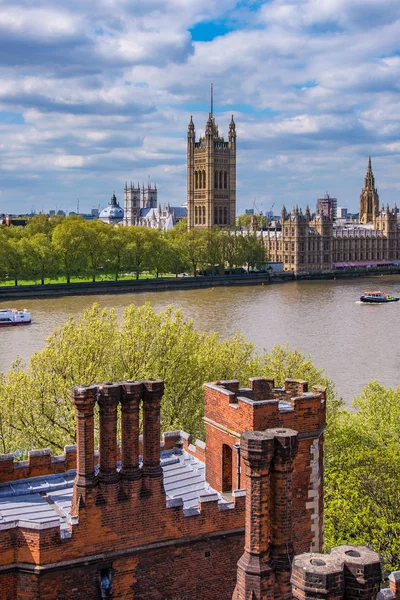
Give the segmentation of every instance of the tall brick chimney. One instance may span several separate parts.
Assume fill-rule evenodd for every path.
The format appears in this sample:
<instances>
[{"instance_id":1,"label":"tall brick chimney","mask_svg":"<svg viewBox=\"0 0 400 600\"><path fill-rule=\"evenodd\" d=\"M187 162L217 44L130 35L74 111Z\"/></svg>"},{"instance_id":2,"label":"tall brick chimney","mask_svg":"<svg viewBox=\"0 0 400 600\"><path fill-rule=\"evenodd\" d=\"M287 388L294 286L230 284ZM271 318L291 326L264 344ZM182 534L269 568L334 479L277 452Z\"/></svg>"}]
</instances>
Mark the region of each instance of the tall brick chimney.
<instances>
[{"instance_id":1,"label":"tall brick chimney","mask_svg":"<svg viewBox=\"0 0 400 600\"><path fill-rule=\"evenodd\" d=\"M269 470L274 453L274 436L268 431L263 432L255 431L243 433L241 437L241 453L246 469L246 499L245 522L245 543L244 552L238 563L237 582L233 596L233 600L247 600L254 597L255 600L274 600L274 574L269 552L270 524L270 504L271 496Z\"/></svg>"},{"instance_id":2,"label":"tall brick chimney","mask_svg":"<svg viewBox=\"0 0 400 600\"><path fill-rule=\"evenodd\" d=\"M121 410L121 440L122 444L121 469L121 475L123 479L134 480L141 478L142 472L139 468L139 433L140 429L139 408L143 387L141 382L126 381L122 387Z\"/></svg>"},{"instance_id":3,"label":"tall brick chimney","mask_svg":"<svg viewBox=\"0 0 400 600\"><path fill-rule=\"evenodd\" d=\"M88 489L92 488L96 483L94 466L94 408L97 397L97 386L75 386L73 389L72 401L76 408L76 427L77 449L77 470L74 488L74 497L72 505L72 513L76 515L80 502L85 500Z\"/></svg>"},{"instance_id":4,"label":"tall brick chimney","mask_svg":"<svg viewBox=\"0 0 400 600\"><path fill-rule=\"evenodd\" d=\"M160 411L161 401L164 391L164 382L158 379L150 380L143 380L143 476L145 480L152 479L162 479L162 470L160 462L160 440L161 436L160 423Z\"/></svg>"},{"instance_id":5,"label":"tall brick chimney","mask_svg":"<svg viewBox=\"0 0 400 600\"><path fill-rule=\"evenodd\" d=\"M291 429L269 429L263 432L255 431L242 434L240 444L246 470L245 550L238 563L237 580L233 600L272 600L277 597L281 600L288 600L292 597L291 584L291 563L294 556L293 541L292 473L294 460L298 447L298 433Z\"/></svg>"},{"instance_id":6,"label":"tall brick chimney","mask_svg":"<svg viewBox=\"0 0 400 600\"><path fill-rule=\"evenodd\" d=\"M100 416L100 439L99 443L100 459L98 479L100 483L111 484L119 481L119 474L117 471L117 459L118 453L117 434L118 407L121 397L121 384L107 383L98 387L98 400Z\"/></svg>"},{"instance_id":7,"label":"tall brick chimney","mask_svg":"<svg viewBox=\"0 0 400 600\"><path fill-rule=\"evenodd\" d=\"M290 578L292 561L295 554L293 546L293 517L292 494L292 482L293 462L298 450L298 433L291 429L271 429L267 431L274 435L275 442L274 451L274 456L271 466L271 541L270 550L275 572L275 596L283 600L290 600L292 596Z\"/></svg>"}]
</instances>

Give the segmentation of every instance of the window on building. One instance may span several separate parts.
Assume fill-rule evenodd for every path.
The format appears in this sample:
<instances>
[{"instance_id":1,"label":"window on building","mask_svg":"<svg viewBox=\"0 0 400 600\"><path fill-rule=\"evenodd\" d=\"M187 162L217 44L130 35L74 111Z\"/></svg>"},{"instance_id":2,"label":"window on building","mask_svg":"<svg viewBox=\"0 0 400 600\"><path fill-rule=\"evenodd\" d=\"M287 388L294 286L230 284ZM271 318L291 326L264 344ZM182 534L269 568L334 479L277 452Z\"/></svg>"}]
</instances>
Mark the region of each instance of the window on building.
<instances>
[{"instance_id":1,"label":"window on building","mask_svg":"<svg viewBox=\"0 0 400 600\"><path fill-rule=\"evenodd\" d=\"M206 209L204 205L203 207L203 223L205 226L206 222Z\"/></svg>"},{"instance_id":2,"label":"window on building","mask_svg":"<svg viewBox=\"0 0 400 600\"><path fill-rule=\"evenodd\" d=\"M218 211L217 207L214 207L214 224L218 224Z\"/></svg>"},{"instance_id":3,"label":"window on building","mask_svg":"<svg viewBox=\"0 0 400 600\"><path fill-rule=\"evenodd\" d=\"M199 207L195 206L195 224L198 224L198 208Z\"/></svg>"},{"instance_id":4,"label":"window on building","mask_svg":"<svg viewBox=\"0 0 400 600\"><path fill-rule=\"evenodd\" d=\"M222 449L222 492L232 492L233 486L232 477L233 467L232 452L232 448L226 444L223 444Z\"/></svg>"},{"instance_id":5,"label":"window on building","mask_svg":"<svg viewBox=\"0 0 400 600\"><path fill-rule=\"evenodd\" d=\"M198 178L198 173L199 172L195 171L195 189L198 189L198 183L199 185Z\"/></svg>"},{"instance_id":6,"label":"window on building","mask_svg":"<svg viewBox=\"0 0 400 600\"><path fill-rule=\"evenodd\" d=\"M227 175L227 171L225 171L224 174L224 189L227 189L228 186L227 181L228 180Z\"/></svg>"},{"instance_id":7,"label":"window on building","mask_svg":"<svg viewBox=\"0 0 400 600\"><path fill-rule=\"evenodd\" d=\"M228 214L227 207L224 207L223 211L224 215L224 219L223 222L226 226L228 223Z\"/></svg>"},{"instance_id":8,"label":"window on building","mask_svg":"<svg viewBox=\"0 0 400 600\"><path fill-rule=\"evenodd\" d=\"M292 228L291 231L291 235L294 236L294 228Z\"/></svg>"},{"instance_id":9,"label":"window on building","mask_svg":"<svg viewBox=\"0 0 400 600\"><path fill-rule=\"evenodd\" d=\"M214 184L214 188L217 189L218 189L218 171L215 171Z\"/></svg>"}]
</instances>

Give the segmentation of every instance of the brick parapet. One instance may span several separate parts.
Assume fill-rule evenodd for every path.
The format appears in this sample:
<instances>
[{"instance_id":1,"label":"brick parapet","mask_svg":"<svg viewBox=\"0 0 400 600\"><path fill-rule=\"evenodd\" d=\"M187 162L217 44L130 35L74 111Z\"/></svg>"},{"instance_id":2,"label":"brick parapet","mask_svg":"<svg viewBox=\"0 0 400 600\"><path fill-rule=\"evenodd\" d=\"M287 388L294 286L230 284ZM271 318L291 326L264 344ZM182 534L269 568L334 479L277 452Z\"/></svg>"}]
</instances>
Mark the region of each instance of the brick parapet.
<instances>
[{"instance_id":1,"label":"brick parapet","mask_svg":"<svg viewBox=\"0 0 400 600\"><path fill-rule=\"evenodd\" d=\"M76 445L64 446L64 453L61 455L52 456L49 449L39 450L33 450L28 452L28 460L20 461L16 461L13 454L0 455L0 483L2 483L46 475L63 473L76 468Z\"/></svg>"}]
</instances>

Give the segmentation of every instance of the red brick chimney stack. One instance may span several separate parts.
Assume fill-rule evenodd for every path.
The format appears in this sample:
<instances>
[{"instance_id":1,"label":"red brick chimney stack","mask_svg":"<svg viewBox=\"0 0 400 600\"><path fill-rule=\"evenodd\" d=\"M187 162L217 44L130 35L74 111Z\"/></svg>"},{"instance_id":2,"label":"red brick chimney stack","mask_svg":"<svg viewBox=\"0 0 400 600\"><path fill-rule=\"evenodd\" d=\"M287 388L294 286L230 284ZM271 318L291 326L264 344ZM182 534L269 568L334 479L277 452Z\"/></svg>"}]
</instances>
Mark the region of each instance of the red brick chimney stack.
<instances>
[{"instance_id":1,"label":"red brick chimney stack","mask_svg":"<svg viewBox=\"0 0 400 600\"><path fill-rule=\"evenodd\" d=\"M131 480L135 480L141 477L142 472L139 468L139 432L140 428L139 417L139 406L142 396L143 386L141 382L126 381L122 387L121 410L121 416L122 458L121 475L123 479Z\"/></svg>"},{"instance_id":2,"label":"red brick chimney stack","mask_svg":"<svg viewBox=\"0 0 400 600\"><path fill-rule=\"evenodd\" d=\"M290 600L292 596L290 579L291 571L291 564L295 554L293 546L293 517L292 494L292 483L293 461L298 451L298 435L295 430L286 429L271 429L267 431L275 436L275 449L274 456L271 466L271 543L270 550L275 572L275 582L276 596L283 600Z\"/></svg>"},{"instance_id":3,"label":"red brick chimney stack","mask_svg":"<svg viewBox=\"0 0 400 600\"><path fill-rule=\"evenodd\" d=\"M98 400L100 416L100 439L99 443L100 459L98 479L101 483L110 484L114 483L119 480L119 475L117 471L117 457L118 453L117 436L118 407L121 396L121 388L120 384L106 383L98 387Z\"/></svg>"},{"instance_id":4,"label":"red brick chimney stack","mask_svg":"<svg viewBox=\"0 0 400 600\"><path fill-rule=\"evenodd\" d=\"M245 547L244 552L238 563L237 583L233 597L234 600L247 600L251 598L258 600L274 600L274 575L269 553L270 525L270 507L271 495L269 471L274 452L274 436L268 431L263 432L255 431L243 433L241 437L241 453L246 469L246 499L245 522Z\"/></svg>"},{"instance_id":5,"label":"red brick chimney stack","mask_svg":"<svg viewBox=\"0 0 400 600\"><path fill-rule=\"evenodd\" d=\"M77 449L77 464L76 485L80 488L85 488L92 487L95 481L94 462L94 408L97 398L97 386L75 386L73 390L72 401L76 408L76 427Z\"/></svg>"},{"instance_id":6,"label":"red brick chimney stack","mask_svg":"<svg viewBox=\"0 0 400 600\"><path fill-rule=\"evenodd\" d=\"M161 437L160 420L160 412L161 400L164 393L164 382L159 379L150 380L143 380L143 477L153 479L162 479L162 470L160 462L160 441Z\"/></svg>"}]
</instances>

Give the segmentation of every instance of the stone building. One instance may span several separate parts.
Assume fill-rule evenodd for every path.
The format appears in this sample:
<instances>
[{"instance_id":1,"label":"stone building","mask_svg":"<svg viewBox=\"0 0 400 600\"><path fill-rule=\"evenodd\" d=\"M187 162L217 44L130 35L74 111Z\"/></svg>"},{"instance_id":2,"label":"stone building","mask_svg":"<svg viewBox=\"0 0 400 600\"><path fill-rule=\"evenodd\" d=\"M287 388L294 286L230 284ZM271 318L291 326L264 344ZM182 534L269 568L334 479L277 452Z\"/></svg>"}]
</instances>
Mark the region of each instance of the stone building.
<instances>
[{"instance_id":1,"label":"stone building","mask_svg":"<svg viewBox=\"0 0 400 600\"><path fill-rule=\"evenodd\" d=\"M148 187L137 185L131 182L129 186L126 182L124 192L124 219L123 224L127 226L141 226L155 229L166 230L170 229L178 223L182 219L187 217L187 211L186 207L172 207L168 204L162 208L158 203L157 197L158 193L156 185L147 184Z\"/></svg>"},{"instance_id":2,"label":"stone building","mask_svg":"<svg viewBox=\"0 0 400 600\"><path fill-rule=\"evenodd\" d=\"M379 589L381 574L379 555L366 548L347 546L336 548L327 556L321 554L323 543L323 492L324 430L326 422L325 388L314 387L310 393L305 381L286 380L284 388L275 388L273 379L252 378L248 388L239 389L239 381L221 381L205 386L206 443L194 441L181 430L165 434L160 447L160 404L164 389L161 379L75 387L72 400L76 409L77 446L66 447L62 457L51 457L49 450L31 451L27 462L15 463L12 455L0 455L0 587L2 600L83 600L91 599L174 600L280 600L315 598L374 600ZM385 600L400 597L400 578L392 575L391 588L384 593ZM94 412L99 408L99 454L94 451ZM143 437L139 436L140 412L143 416ZM121 432L121 446L117 446L117 431Z\"/></svg>"},{"instance_id":3,"label":"stone building","mask_svg":"<svg viewBox=\"0 0 400 600\"><path fill-rule=\"evenodd\" d=\"M114 192L106 208L101 211L99 216L99 220L105 223L110 224L118 224L122 223L124 216L124 210L120 207Z\"/></svg>"},{"instance_id":4,"label":"stone building","mask_svg":"<svg viewBox=\"0 0 400 600\"><path fill-rule=\"evenodd\" d=\"M229 127L228 142L221 136L211 111L205 129L205 135L196 142L195 127L191 116L188 128L187 149L187 181L188 195L187 199L188 215L188 228L234 227L236 214L236 128L233 118L233 114Z\"/></svg>"},{"instance_id":5,"label":"stone building","mask_svg":"<svg viewBox=\"0 0 400 600\"><path fill-rule=\"evenodd\" d=\"M283 262L285 270L292 270L296 272L309 272L351 267L383 266L392 264L392 261L400 259L400 230L397 220L397 207L390 209L388 205L379 209L378 203L379 199L376 188L370 158L365 183L360 198L360 209L359 222L335 223L332 214L319 213L312 215L308 207L303 215L302 209L294 208L289 214L283 206L280 225L261 233L271 261Z\"/></svg>"}]
</instances>

